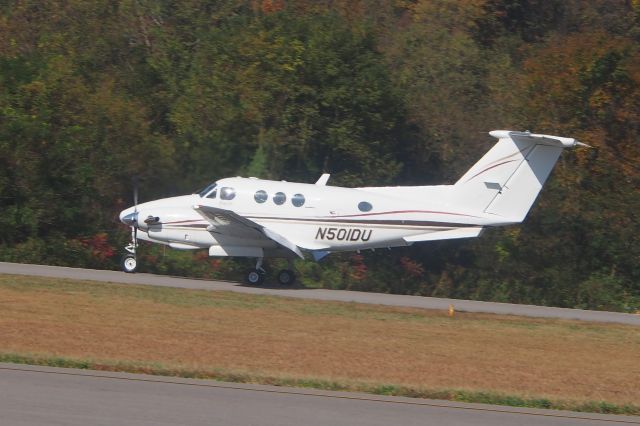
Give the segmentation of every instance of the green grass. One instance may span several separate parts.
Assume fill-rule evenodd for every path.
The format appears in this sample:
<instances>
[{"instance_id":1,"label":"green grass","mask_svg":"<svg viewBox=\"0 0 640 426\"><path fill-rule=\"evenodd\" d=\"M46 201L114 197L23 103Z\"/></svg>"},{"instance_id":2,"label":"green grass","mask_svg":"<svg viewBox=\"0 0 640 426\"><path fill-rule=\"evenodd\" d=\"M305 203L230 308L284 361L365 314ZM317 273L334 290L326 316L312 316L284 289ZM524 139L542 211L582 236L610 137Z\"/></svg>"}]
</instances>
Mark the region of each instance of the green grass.
<instances>
[{"instance_id":1,"label":"green grass","mask_svg":"<svg viewBox=\"0 0 640 426\"><path fill-rule=\"evenodd\" d=\"M620 405L602 401L577 402L569 400L558 400L546 398L527 398L494 392L475 391L456 389L435 389L415 388L390 384L380 384L360 382L346 382L332 381L315 378L295 378L264 375L218 369L193 369L169 368L157 363L104 360L77 359L53 356L30 354L0 353L0 362L55 367L142 374L195 379L206 379L227 382L260 384L278 386L296 387L335 391L361 392L379 395L442 400L470 403L477 403L521 407L607 414L640 416L640 406L629 404Z\"/></svg>"}]
</instances>

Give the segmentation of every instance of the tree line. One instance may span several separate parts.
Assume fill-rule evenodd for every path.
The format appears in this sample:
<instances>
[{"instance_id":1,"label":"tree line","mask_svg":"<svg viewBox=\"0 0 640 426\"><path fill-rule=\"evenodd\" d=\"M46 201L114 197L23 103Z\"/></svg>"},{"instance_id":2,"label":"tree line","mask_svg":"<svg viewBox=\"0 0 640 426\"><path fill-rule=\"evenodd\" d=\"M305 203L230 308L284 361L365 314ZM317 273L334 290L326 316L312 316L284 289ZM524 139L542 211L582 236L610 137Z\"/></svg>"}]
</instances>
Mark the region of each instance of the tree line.
<instances>
[{"instance_id":1,"label":"tree line","mask_svg":"<svg viewBox=\"0 0 640 426\"><path fill-rule=\"evenodd\" d=\"M490 130L502 128L572 136L595 148L565 152L524 225L488 231L478 240L434 242L386 251L332 255L321 263L298 262L305 284L327 287L626 311L640 310L640 169L640 4L632 0L474 0L461 2L449 0L180 0L54 0L43 2L12 0L0 3L0 260L115 268L129 231L117 221L117 212L132 204L132 177L139 178L141 201L190 192L220 177L239 175L312 182L323 172L332 172L332 184L348 186L452 183L491 146ZM158 247L143 247L142 265L149 271L232 278L245 266L242 260L208 259L205 253L170 252Z\"/></svg>"}]
</instances>

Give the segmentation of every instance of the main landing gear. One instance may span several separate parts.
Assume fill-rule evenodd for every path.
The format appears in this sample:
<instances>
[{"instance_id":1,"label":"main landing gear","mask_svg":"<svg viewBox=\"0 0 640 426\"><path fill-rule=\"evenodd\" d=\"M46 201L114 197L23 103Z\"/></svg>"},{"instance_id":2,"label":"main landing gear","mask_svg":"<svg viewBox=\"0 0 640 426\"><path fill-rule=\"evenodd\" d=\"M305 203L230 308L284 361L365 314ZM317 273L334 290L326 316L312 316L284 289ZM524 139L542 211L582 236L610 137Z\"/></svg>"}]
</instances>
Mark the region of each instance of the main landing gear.
<instances>
[{"instance_id":1,"label":"main landing gear","mask_svg":"<svg viewBox=\"0 0 640 426\"><path fill-rule=\"evenodd\" d=\"M263 260L262 258L258 258L256 264L256 268L249 270L246 276L246 280L248 284L255 285L261 285L265 281L266 275L266 271L262 268Z\"/></svg>"},{"instance_id":2,"label":"main landing gear","mask_svg":"<svg viewBox=\"0 0 640 426\"><path fill-rule=\"evenodd\" d=\"M296 278L294 273L293 270L289 269L285 269L280 271L279 271L277 275L277 279L280 284L284 286L288 286L292 285L295 281Z\"/></svg>"},{"instance_id":3,"label":"main landing gear","mask_svg":"<svg viewBox=\"0 0 640 426\"><path fill-rule=\"evenodd\" d=\"M267 274L264 268L262 267L263 263L263 259L259 258L256 263L256 267L248 271L245 278L248 284L253 285L262 285L266 278ZM280 284L284 286L289 286L293 285L296 279L293 269L293 264L292 260L289 260L288 269L284 269L278 272L277 279Z\"/></svg>"}]
</instances>

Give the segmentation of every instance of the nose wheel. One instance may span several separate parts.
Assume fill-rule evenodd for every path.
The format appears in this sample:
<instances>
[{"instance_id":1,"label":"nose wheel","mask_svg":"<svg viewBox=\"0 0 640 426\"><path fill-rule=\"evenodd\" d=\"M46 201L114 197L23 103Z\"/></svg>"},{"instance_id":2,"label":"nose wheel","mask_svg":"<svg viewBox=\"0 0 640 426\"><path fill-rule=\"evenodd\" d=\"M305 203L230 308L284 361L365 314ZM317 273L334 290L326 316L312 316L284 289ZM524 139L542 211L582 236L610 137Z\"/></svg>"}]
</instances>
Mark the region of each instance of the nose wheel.
<instances>
[{"instance_id":1,"label":"nose wheel","mask_svg":"<svg viewBox=\"0 0 640 426\"><path fill-rule=\"evenodd\" d=\"M127 273L134 273L137 267L137 260L135 254L133 254L129 253L129 254L124 255L121 260L121 266L123 271Z\"/></svg>"}]
</instances>

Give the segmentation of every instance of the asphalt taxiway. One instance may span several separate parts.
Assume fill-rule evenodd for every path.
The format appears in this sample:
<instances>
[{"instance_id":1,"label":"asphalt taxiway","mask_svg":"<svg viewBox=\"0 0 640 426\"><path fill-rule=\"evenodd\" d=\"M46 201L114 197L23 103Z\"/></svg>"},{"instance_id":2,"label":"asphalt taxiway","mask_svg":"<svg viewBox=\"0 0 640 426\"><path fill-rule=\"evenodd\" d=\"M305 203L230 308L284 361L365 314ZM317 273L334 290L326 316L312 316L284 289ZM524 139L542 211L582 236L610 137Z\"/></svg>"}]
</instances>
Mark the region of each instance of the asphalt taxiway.
<instances>
[{"instance_id":1,"label":"asphalt taxiway","mask_svg":"<svg viewBox=\"0 0 640 426\"><path fill-rule=\"evenodd\" d=\"M200 425L244 426L249 425L304 425L309 426L332 425L462 425L490 426L516 425L545 426L640 425L640 417L605 415L472 404L303 389L243 384L119 373L0 363L0 424L20 426L59 425Z\"/></svg>"},{"instance_id":2,"label":"asphalt taxiway","mask_svg":"<svg viewBox=\"0 0 640 426\"><path fill-rule=\"evenodd\" d=\"M10 274L38 276L130 284L134 284L219 291L230 291L253 294L262 294L296 298L348 302L431 309L446 310L451 304L456 311L514 315L532 317L566 319L640 325L640 315L611 312L500 303L403 295L399 295L323 289L253 287L231 282L191 279L140 273L132 274L116 271L110 271L0 262L0 274Z\"/></svg>"}]
</instances>

